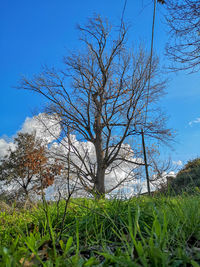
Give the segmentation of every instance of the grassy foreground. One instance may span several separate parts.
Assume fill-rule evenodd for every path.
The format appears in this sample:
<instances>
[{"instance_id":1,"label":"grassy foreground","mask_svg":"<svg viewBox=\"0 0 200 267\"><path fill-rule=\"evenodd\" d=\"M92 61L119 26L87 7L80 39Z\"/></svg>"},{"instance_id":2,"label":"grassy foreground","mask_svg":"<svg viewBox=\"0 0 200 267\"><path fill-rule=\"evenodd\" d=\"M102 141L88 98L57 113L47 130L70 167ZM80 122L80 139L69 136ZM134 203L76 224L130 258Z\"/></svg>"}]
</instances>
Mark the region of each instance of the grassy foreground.
<instances>
[{"instance_id":1,"label":"grassy foreground","mask_svg":"<svg viewBox=\"0 0 200 267\"><path fill-rule=\"evenodd\" d=\"M18 210L13 207L4 211L0 212L0 266L70 266L74 267L79 266L135 266L200 266L200 196L182 196L171 198L162 197L150 198L145 196L128 200L103 200L96 202L92 200L80 199L72 199L68 208L63 231L60 237L60 232L64 210L64 202L60 202L59 206L54 203L48 205L48 214L47 219L42 205L28 210L23 209Z\"/></svg>"}]
</instances>

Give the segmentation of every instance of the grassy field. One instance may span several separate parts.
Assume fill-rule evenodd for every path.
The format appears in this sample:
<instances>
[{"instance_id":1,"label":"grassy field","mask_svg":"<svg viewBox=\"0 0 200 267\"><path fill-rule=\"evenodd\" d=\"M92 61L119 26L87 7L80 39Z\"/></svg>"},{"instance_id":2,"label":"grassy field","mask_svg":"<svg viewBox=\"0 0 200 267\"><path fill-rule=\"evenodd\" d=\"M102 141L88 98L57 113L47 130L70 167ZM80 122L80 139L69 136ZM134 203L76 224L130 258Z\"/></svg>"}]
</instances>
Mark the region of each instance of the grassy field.
<instances>
[{"instance_id":1,"label":"grassy field","mask_svg":"<svg viewBox=\"0 0 200 267\"><path fill-rule=\"evenodd\" d=\"M170 198L164 197L148 197L144 196L127 200L101 200L97 202L92 200L80 199L72 199L67 209L66 217L63 223L63 216L65 207L64 202L48 204L45 212L43 206L38 204L37 207L22 209L4 207L0 213L0 266L119 266L195 266L200 266L200 196L190 196L182 195L182 196Z\"/></svg>"}]
</instances>

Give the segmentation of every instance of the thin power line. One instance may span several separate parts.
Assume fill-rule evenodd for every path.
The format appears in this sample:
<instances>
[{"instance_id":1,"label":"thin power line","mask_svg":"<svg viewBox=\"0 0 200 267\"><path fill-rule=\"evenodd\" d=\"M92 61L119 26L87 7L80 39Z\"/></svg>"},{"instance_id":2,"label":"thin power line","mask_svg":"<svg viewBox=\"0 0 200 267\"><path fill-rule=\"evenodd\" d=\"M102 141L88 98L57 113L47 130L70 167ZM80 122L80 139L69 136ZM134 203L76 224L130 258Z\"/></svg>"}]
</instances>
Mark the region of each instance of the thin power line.
<instances>
[{"instance_id":1,"label":"thin power line","mask_svg":"<svg viewBox=\"0 0 200 267\"><path fill-rule=\"evenodd\" d=\"M125 0L124 3L124 4L121 17L121 27L122 29L124 19L125 9L126 11L127 0Z\"/></svg>"},{"instance_id":2,"label":"thin power line","mask_svg":"<svg viewBox=\"0 0 200 267\"><path fill-rule=\"evenodd\" d=\"M150 83L151 79L151 72L152 64L153 50L154 32L155 24L156 6L156 1L158 0L154 0L153 20L152 24L152 28L151 45L150 61L149 64L149 72L147 94L147 100L146 104L145 119L144 126L145 128L146 123L148 110L149 98ZM142 140L143 152L144 156L145 168L147 184L148 193L150 196L150 181L149 177L148 166L146 152L144 136L144 128L142 128L141 130Z\"/></svg>"},{"instance_id":3,"label":"thin power line","mask_svg":"<svg viewBox=\"0 0 200 267\"><path fill-rule=\"evenodd\" d=\"M154 0L154 4L153 17L152 28L151 45L150 57L149 68L149 77L148 81L147 96L146 108L145 115L145 126L146 124L148 110L149 98L150 85L151 81L151 72L152 64L153 50L154 36L155 24L156 8L156 4L157 0Z\"/></svg>"}]
</instances>

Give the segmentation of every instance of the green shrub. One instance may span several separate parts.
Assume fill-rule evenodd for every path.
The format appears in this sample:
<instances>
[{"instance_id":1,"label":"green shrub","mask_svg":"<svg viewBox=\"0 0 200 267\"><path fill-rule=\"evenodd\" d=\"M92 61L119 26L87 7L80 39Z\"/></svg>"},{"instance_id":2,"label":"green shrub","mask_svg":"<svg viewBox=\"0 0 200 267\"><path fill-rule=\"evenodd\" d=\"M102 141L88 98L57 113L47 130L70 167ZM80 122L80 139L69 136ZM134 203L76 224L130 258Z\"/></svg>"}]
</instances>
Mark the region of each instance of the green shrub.
<instances>
[{"instance_id":1,"label":"green shrub","mask_svg":"<svg viewBox=\"0 0 200 267\"><path fill-rule=\"evenodd\" d=\"M200 157L196 157L198 158L188 161L188 162L179 173L188 172L190 172L192 169L200 167Z\"/></svg>"},{"instance_id":2,"label":"green shrub","mask_svg":"<svg viewBox=\"0 0 200 267\"><path fill-rule=\"evenodd\" d=\"M200 158L196 158L196 159L189 161L188 162L178 173L175 179L172 180L170 184L171 190L176 193L183 193L181 192L193 193L197 192L200 187Z\"/></svg>"}]
</instances>

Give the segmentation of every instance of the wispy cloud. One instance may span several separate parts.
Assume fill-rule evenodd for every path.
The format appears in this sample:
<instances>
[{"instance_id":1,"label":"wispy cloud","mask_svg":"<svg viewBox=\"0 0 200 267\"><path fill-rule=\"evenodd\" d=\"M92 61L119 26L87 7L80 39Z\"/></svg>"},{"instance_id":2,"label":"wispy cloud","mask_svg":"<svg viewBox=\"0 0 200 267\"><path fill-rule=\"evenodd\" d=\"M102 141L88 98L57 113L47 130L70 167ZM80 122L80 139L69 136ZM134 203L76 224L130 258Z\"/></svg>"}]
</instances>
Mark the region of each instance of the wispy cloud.
<instances>
[{"instance_id":1,"label":"wispy cloud","mask_svg":"<svg viewBox=\"0 0 200 267\"><path fill-rule=\"evenodd\" d=\"M189 122L189 125L192 126L194 124L200 123L200 117L198 118L196 118L196 119Z\"/></svg>"},{"instance_id":2,"label":"wispy cloud","mask_svg":"<svg viewBox=\"0 0 200 267\"><path fill-rule=\"evenodd\" d=\"M181 160L177 160L179 161L172 161L173 164L178 166L182 166L183 164Z\"/></svg>"}]
</instances>

